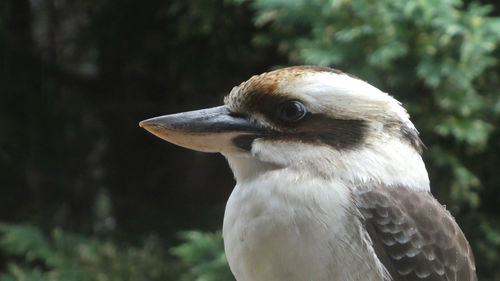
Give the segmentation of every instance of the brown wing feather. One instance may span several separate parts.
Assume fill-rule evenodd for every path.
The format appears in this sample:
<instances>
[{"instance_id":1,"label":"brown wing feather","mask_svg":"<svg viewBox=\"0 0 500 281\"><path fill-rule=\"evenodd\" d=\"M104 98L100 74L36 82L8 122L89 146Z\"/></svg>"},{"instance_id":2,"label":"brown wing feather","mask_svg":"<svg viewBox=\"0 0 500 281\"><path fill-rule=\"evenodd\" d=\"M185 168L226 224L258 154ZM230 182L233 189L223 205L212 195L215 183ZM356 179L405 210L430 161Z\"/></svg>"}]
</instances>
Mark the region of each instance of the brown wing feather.
<instances>
[{"instance_id":1,"label":"brown wing feather","mask_svg":"<svg viewBox=\"0 0 500 281\"><path fill-rule=\"evenodd\" d=\"M378 187L374 189L359 188L356 193L356 204L362 215L362 219L373 244L376 254L392 276L393 281L405 280L445 281L477 281L474 259L471 249L464 235L449 212L429 193L402 187Z\"/></svg>"}]
</instances>

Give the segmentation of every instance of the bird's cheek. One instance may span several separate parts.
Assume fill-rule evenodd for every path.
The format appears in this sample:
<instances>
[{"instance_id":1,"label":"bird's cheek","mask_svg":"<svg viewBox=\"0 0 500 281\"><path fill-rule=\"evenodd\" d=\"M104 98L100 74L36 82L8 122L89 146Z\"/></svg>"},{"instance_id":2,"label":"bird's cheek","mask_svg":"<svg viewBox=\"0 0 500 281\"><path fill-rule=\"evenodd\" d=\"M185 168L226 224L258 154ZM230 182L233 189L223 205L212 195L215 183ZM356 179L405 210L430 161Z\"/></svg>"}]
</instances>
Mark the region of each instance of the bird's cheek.
<instances>
[{"instance_id":1,"label":"bird's cheek","mask_svg":"<svg viewBox=\"0 0 500 281\"><path fill-rule=\"evenodd\" d=\"M285 142L273 140L268 138L257 138L252 142L251 152L252 156L258 158L260 161L274 164L282 167L289 166L291 160L290 153L286 153L289 144Z\"/></svg>"}]
</instances>

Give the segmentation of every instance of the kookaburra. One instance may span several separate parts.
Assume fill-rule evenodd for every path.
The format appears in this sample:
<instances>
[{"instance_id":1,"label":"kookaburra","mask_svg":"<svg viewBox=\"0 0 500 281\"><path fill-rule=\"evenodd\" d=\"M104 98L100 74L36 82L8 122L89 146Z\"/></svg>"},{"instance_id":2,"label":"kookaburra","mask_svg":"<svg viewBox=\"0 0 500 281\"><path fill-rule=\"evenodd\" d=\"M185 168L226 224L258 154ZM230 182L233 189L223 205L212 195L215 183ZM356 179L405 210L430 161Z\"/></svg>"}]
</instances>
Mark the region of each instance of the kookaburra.
<instances>
[{"instance_id":1,"label":"kookaburra","mask_svg":"<svg viewBox=\"0 0 500 281\"><path fill-rule=\"evenodd\" d=\"M431 195L428 176L421 154L423 145L406 111L397 100L362 80L334 69L314 66L298 66L281 69L255 76L235 87L225 99L223 106L157 117L140 122L140 126L159 137L180 146L204 152L219 152L225 156L234 174L236 185L229 198L225 211L223 226L224 248L231 269L237 281L322 281L477 280L473 255L466 238L450 213Z\"/></svg>"}]
</instances>

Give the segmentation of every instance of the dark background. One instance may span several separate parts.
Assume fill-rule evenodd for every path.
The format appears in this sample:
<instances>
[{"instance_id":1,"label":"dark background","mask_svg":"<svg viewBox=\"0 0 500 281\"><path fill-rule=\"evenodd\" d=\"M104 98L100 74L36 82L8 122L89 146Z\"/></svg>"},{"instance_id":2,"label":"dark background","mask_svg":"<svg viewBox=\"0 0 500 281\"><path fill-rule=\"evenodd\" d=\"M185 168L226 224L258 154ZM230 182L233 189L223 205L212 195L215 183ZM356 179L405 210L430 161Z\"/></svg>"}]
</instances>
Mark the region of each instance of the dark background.
<instances>
[{"instance_id":1,"label":"dark background","mask_svg":"<svg viewBox=\"0 0 500 281\"><path fill-rule=\"evenodd\" d=\"M203 154L176 147L152 136L138 126L138 122L149 117L221 104L223 98L233 87L252 75L267 70L274 65L287 62L286 58L277 54L275 48L256 48L250 43L254 29L250 10L224 4L220 1L170 3L165 1L103 1L99 4L91 4L84 1L61 2L61 7L56 6L56 1L42 1L35 5L23 0L3 3L1 59L1 113L2 136L1 145L2 182L0 219L8 221L30 221L48 228L58 225L77 231L89 231L95 221L91 211L97 194L103 192L112 198L114 217L121 233L128 236L140 235L145 231L157 231L163 235L169 235L176 229L219 228L224 206L234 182L222 156L214 154Z\"/></svg>"},{"instance_id":2,"label":"dark background","mask_svg":"<svg viewBox=\"0 0 500 281\"><path fill-rule=\"evenodd\" d=\"M231 88L255 74L270 70L275 66L314 62L297 54L301 46L289 44L293 32L308 37L312 28L302 25L291 31L267 21L261 24L255 20L266 10L256 2L214 0L164 1L106 0L102 1L64 0L3 0L0 4L0 221L10 224L32 225L48 234L55 228L99 239L109 239L119 244L139 245L144 237L153 233L159 237L166 249L179 242L176 235L180 230L199 229L213 232L221 228L224 206L235 182L222 155L193 152L167 143L138 127L138 122L149 117L218 105ZM435 89L415 80L417 70L392 76L395 66L387 66L382 80L399 79L421 94L417 99L396 83L382 83L371 79L370 73L355 66L368 63L353 60L352 64L345 61L326 64L347 70L390 91L407 105L431 152L424 152L435 191L441 202L446 203L463 228L476 251L476 257L484 266L479 268L489 280L500 280L491 269L499 260L497 250L500 245L498 153L500 149L497 111L486 109L472 116L490 124L482 149L474 150L475 143L462 140L453 132L441 134L435 126L444 120L437 118L440 108L432 97ZM481 80L482 89L497 89L486 103L498 103L498 64L492 64L474 81ZM439 177L452 175L465 177L462 198L449 191L450 182ZM449 165L438 162L453 163L446 154L455 155L466 170L462 175ZM4 252L0 268L5 270L12 258L23 259ZM499 5L494 1L478 1L482 4L493 4L490 16L499 15ZM416 64L418 56L408 56L407 60L395 60L394 64ZM478 180L468 179L468 170ZM357 53L352 53L353 58L364 59ZM459 10L464 10L470 3L464 3ZM493 56L498 55L498 47L494 47ZM432 147L444 147L443 152Z\"/></svg>"}]
</instances>

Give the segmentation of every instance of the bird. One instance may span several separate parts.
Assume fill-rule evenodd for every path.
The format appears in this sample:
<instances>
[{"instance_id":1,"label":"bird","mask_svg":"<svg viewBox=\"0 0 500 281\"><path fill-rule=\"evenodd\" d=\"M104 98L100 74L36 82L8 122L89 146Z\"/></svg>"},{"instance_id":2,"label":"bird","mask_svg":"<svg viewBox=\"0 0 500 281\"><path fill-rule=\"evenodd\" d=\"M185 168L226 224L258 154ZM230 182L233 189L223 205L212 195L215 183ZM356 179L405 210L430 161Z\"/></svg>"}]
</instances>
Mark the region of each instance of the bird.
<instances>
[{"instance_id":1,"label":"bird","mask_svg":"<svg viewBox=\"0 0 500 281\"><path fill-rule=\"evenodd\" d=\"M407 112L399 101L360 78L329 67L305 65L282 68L254 76L232 89L221 106L151 118L138 123L147 131L171 143L200 152L219 152L226 158L236 180L236 184L226 204L223 222L223 236L225 253L232 272L237 281L387 281L440 280L473 281L477 280L474 258L470 245L452 215L431 194L429 177L421 155L425 147Z\"/></svg>"}]
</instances>

